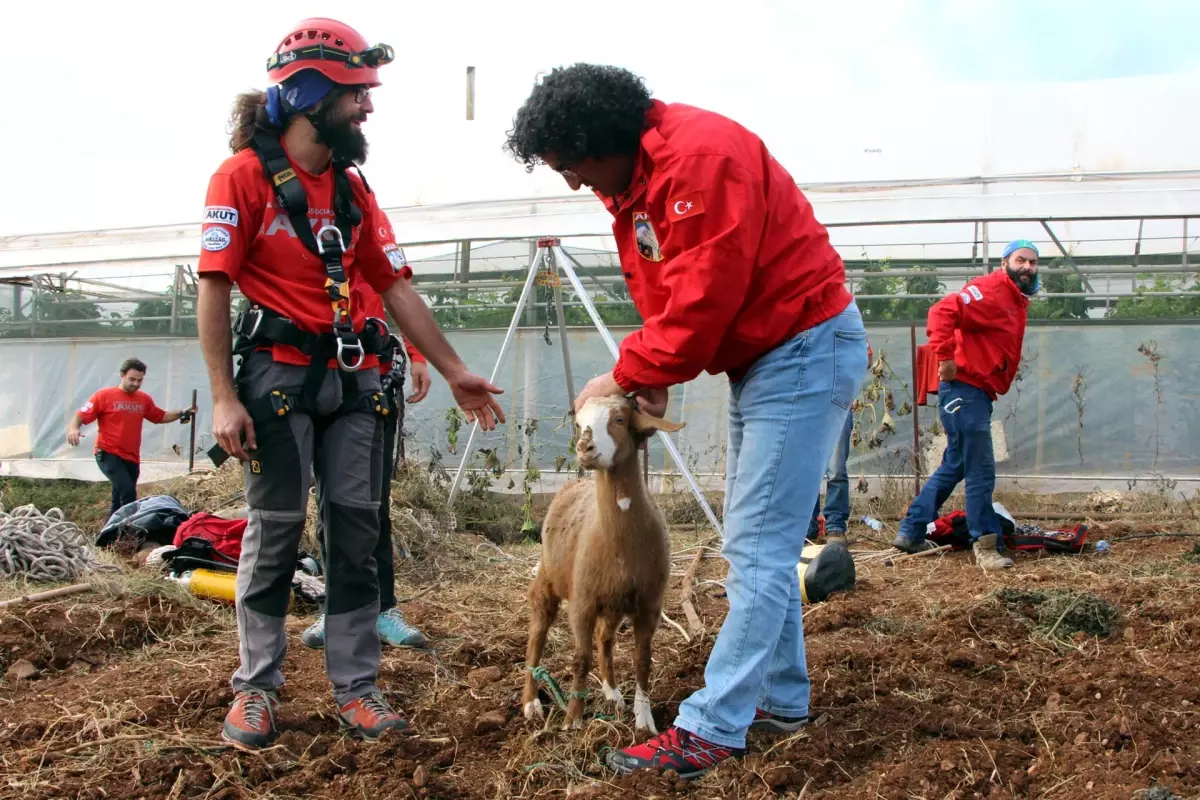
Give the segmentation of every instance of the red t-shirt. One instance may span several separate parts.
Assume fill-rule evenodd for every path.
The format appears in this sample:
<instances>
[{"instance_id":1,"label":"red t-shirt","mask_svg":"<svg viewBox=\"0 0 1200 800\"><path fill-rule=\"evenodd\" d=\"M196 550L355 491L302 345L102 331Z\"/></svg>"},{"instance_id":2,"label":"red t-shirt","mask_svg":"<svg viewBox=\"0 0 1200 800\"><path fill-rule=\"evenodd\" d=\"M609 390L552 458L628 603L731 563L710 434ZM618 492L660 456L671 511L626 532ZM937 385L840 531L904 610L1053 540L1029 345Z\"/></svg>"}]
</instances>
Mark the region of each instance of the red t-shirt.
<instances>
[{"instance_id":1,"label":"red t-shirt","mask_svg":"<svg viewBox=\"0 0 1200 800\"><path fill-rule=\"evenodd\" d=\"M307 249L296 234L288 216L275 209L273 193L256 154L248 148L227 159L210 179L202 228L202 249L198 263L199 273L223 272L250 302L265 306L292 320L300 329L317 334L332 331L333 311L324 287L327 273L319 257ZM397 280L411 278L411 269L403 264L388 221L357 174L348 172L356 206L362 211L364 222L353 230L342 261L349 281L364 280L378 293L383 293ZM308 218L315 231L325 224L334 224L333 202L334 182L331 168L316 176L290 161L305 191L309 204ZM310 359L294 348L278 345L272 347L274 361L305 366ZM362 330L367 313L350 299L353 330ZM371 354L362 367L377 367L378 359Z\"/></svg>"},{"instance_id":2,"label":"red t-shirt","mask_svg":"<svg viewBox=\"0 0 1200 800\"><path fill-rule=\"evenodd\" d=\"M140 390L130 394L119 387L109 387L96 391L78 412L84 424L98 423L99 432L94 452L101 450L131 462L139 463L143 419L158 424L164 419L165 411L157 406L149 395Z\"/></svg>"}]
</instances>

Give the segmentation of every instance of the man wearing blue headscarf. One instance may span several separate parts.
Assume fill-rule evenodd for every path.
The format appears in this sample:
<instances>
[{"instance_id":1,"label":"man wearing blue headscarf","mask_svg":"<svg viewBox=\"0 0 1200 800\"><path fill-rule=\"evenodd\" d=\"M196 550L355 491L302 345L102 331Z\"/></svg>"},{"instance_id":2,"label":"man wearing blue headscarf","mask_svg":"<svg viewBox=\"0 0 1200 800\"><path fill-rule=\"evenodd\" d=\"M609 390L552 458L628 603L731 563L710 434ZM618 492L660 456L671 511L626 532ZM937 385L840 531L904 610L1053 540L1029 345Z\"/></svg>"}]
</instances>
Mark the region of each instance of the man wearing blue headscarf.
<instances>
[{"instance_id":1,"label":"man wearing blue headscarf","mask_svg":"<svg viewBox=\"0 0 1200 800\"><path fill-rule=\"evenodd\" d=\"M995 465L991 432L993 402L1009 390L1019 366L1030 297L1039 289L1037 246L1029 240L1014 240L1003 250L1002 269L971 281L959 292L950 294L931 307L927 320L928 345L939 363L939 417L948 440L941 464L929 479L902 522L894 546L909 553L927 549L926 526L937 518L939 509L960 482L966 481L966 517L977 561L985 570L1012 567L1013 561L1001 553L1000 529L992 498L995 484Z\"/></svg>"}]
</instances>

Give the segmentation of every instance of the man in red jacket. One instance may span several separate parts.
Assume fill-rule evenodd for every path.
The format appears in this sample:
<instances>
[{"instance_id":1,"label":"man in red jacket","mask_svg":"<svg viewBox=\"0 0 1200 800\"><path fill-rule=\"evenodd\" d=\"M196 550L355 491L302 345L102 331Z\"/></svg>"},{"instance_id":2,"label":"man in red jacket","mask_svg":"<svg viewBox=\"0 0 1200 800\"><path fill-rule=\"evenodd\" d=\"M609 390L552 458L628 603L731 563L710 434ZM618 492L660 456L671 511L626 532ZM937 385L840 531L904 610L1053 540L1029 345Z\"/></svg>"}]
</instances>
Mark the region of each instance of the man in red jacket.
<instances>
[{"instance_id":1,"label":"man in red jacket","mask_svg":"<svg viewBox=\"0 0 1200 800\"><path fill-rule=\"evenodd\" d=\"M682 703L673 727L643 744L612 753L608 763L620 773L642 768L673 770L688 779L743 751L748 728L794 731L807 721L810 690L804 650L797 566L824 469L867 368L866 334L859 311L846 288L843 263L794 180L753 133L714 112L653 100L639 77L616 67L579 64L544 75L516 116L507 148L530 169L542 162L560 173L572 189L589 186L610 210L623 274L644 325L624 339L613 370L590 381L575 401L577 411L592 396L637 395L642 414L664 416L670 386L688 382L704 371L730 376L730 400L723 555L729 560L729 611L705 670L705 686ZM655 730L645 686L638 685L633 707L637 729ZM607 421L593 414L580 426L602 427Z\"/></svg>"},{"instance_id":2,"label":"man in red jacket","mask_svg":"<svg viewBox=\"0 0 1200 800\"><path fill-rule=\"evenodd\" d=\"M1007 392L1019 368L1029 300L1039 287L1037 247L1028 240L1014 240L1003 250L1002 269L969 282L961 292L949 295L931 307L927 320L928 345L939 365L939 417L948 438L943 460L909 508L893 545L909 553L926 549L925 528L938 517L940 508L961 480L966 482L966 514L976 560L986 569L1013 567L1013 561L1000 553L1000 529L992 507L995 476L991 421L994 400Z\"/></svg>"}]
</instances>

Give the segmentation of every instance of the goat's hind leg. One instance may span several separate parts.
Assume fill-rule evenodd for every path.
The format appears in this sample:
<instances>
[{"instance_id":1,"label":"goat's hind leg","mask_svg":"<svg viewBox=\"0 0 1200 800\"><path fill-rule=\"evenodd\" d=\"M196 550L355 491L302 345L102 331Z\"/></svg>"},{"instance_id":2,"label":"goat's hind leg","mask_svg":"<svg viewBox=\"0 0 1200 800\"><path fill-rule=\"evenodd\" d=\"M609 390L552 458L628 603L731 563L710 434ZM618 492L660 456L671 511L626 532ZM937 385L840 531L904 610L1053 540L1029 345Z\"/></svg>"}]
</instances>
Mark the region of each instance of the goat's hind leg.
<instances>
[{"instance_id":1,"label":"goat's hind leg","mask_svg":"<svg viewBox=\"0 0 1200 800\"><path fill-rule=\"evenodd\" d=\"M654 721L648 691L650 679L652 648L652 640L658 626L660 610L655 608L653 611L643 611L634 618L636 692L634 704L635 731L639 732L646 731L653 735L658 733Z\"/></svg>"},{"instance_id":2,"label":"goat's hind leg","mask_svg":"<svg viewBox=\"0 0 1200 800\"><path fill-rule=\"evenodd\" d=\"M599 644L599 670L602 683L602 692L607 700L613 703L618 717L624 712L625 704L616 680L613 664L613 654L615 635L621 621L621 617L601 616L598 622L597 629Z\"/></svg>"},{"instance_id":3,"label":"goat's hind leg","mask_svg":"<svg viewBox=\"0 0 1200 800\"><path fill-rule=\"evenodd\" d=\"M536 580L529 592L530 624L526 656L526 681L522 700L525 718L531 720L544 718L544 713L533 674L533 670L539 665L549 630L557 615L560 601Z\"/></svg>"}]
</instances>

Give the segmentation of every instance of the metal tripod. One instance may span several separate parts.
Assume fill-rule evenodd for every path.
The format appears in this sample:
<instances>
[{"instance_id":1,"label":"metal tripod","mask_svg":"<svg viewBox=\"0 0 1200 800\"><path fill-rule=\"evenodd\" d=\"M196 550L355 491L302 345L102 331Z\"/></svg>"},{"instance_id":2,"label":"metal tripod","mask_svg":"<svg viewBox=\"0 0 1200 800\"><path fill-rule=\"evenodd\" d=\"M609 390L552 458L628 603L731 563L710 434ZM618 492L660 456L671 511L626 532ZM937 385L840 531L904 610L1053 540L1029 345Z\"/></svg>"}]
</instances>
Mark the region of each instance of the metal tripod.
<instances>
[{"instance_id":1,"label":"metal tripod","mask_svg":"<svg viewBox=\"0 0 1200 800\"><path fill-rule=\"evenodd\" d=\"M515 334L521 317L538 276L547 266L557 275L560 269L566 276L614 359L619 357L618 346L602 319L573 267L579 265L563 250L559 238L538 240L537 250L502 343L490 379L494 384ZM722 537L722 528L716 516L669 435L659 430L654 436L663 443L676 467L684 477L690 489L700 504L709 522ZM449 493L449 504L453 506L461 487L479 430L477 421L472 427ZM571 368L567 345L565 319L559 297L558 314L558 327L563 349L564 363L570 392Z\"/></svg>"}]
</instances>

